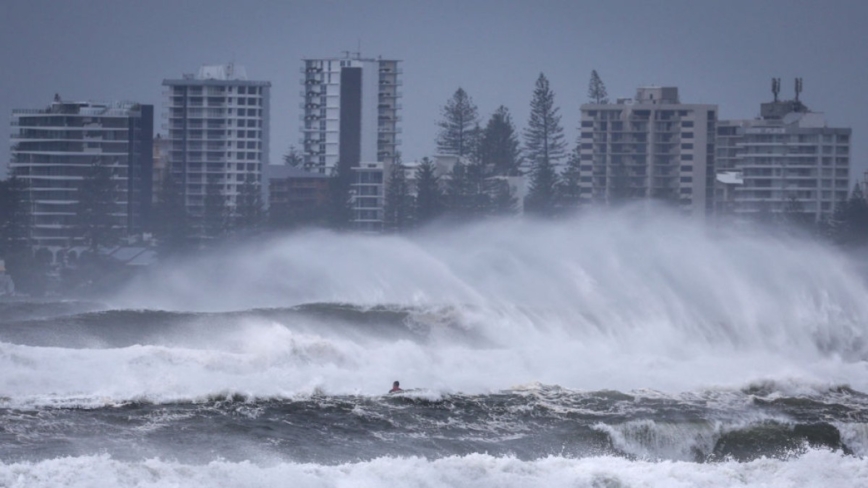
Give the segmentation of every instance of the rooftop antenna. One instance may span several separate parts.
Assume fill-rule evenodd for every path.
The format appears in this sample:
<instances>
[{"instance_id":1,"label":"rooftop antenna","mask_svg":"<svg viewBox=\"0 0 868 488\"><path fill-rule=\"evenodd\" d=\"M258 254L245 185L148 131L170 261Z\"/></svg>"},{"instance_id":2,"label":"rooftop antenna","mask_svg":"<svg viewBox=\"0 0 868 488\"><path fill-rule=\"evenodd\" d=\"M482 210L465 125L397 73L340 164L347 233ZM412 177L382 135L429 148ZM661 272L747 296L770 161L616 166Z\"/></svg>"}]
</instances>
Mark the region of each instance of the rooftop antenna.
<instances>
[{"instance_id":1,"label":"rooftop antenna","mask_svg":"<svg viewBox=\"0 0 868 488\"><path fill-rule=\"evenodd\" d=\"M357 52L355 53L357 57L357 59L361 59L361 41L359 37L357 40Z\"/></svg>"},{"instance_id":2,"label":"rooftop antenna","mask_svg":"<svg viewBox=\"0 0 868 488\"><path fill-rule=\"evenodd\" d=\"M795 101L799 102L799 96L802 91L803 87L802 77L798 77L796 78L795 79Z\"/></svg>"},{"instance_id":3,"label":"rooftop antenna","mask_svg":"<svg viewBox=\"0 0 868 488\"><path fill-rule=\"evenodd\" d=\"M345 58L349 59L350 55L350 51L347 51L345 50L340 52L343 54L344 54Z\"/></svg>"},{"instance_id":4,"label":"rooftop antenna","mask_svg":"<svg viewBox=\"0 0 868 488\"><path fill-rule=\"evenodd\" d=\"M780 78L772 78L772 90L774 97L774 102L778 102L778 95L780 91Z\"/></svg>"}]
</instances>

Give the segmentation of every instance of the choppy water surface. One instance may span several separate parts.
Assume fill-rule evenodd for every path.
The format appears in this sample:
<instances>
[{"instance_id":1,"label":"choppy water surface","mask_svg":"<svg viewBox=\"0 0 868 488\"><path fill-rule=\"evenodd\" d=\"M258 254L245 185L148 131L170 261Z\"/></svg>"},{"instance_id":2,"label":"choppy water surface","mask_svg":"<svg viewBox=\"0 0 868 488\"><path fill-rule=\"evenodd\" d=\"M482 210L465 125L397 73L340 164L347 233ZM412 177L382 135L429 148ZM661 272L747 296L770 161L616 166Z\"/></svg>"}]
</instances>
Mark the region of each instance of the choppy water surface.
<instances>
[{"instance_id":1,"label":"choppy water surface","mask_svg":"<svg viewBox=\"0 0 868 488\"><path fill-rule=\"evenodd\" d=\"M103 301L0 302L0 486L285 486L385 486L400 481L419 486L868 486L868 292L850 259L822 246L790 239L707 233L677 220L648 223L618 216L544 225L506 223L399 238L301 234L167 266ZM384 394L397 378L407 390L399 395Z\"/></svg>"}]
</instances>

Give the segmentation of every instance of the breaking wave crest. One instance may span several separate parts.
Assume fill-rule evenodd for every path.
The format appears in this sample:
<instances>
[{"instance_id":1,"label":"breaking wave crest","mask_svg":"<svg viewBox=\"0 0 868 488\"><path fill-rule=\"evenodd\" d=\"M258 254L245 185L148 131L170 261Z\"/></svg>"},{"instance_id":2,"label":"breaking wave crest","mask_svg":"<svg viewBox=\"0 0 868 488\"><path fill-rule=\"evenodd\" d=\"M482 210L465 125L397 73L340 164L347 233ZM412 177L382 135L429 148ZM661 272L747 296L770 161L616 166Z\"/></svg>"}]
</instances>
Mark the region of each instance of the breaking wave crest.
<instances>
[{"instance_id":1,"label":"breaking wave crest","mask_svg":"<svg viewBox=\"0 0 868 488\"><path fill-rule=\"evenodd\" d=\"M429 460L419 457L402 458L386 457L368 461L331 466L288 462L266 458L262 463L215 460L203 465L191 465L159 459L130 462L114 459L106 455L62 458L33 463L0 463L0 485L23 488L44 486L45 479L63 480L66 488L204 486L279 486L292 479L293 486L314 488L349 485L360 486L393 486L396 479L409 486L449 487L460 486L496 487L599 488L642 486L652 481L654 485L694 486L791 487L859 486L868 484L868 471L863 460L826 450L809 450L796 458L784 460L760 459L745 463L731 461L716 464L631 462L623 458L606 456L580 459L554 456L532 461L478 454Z\"/></svg>"}]
</instances>

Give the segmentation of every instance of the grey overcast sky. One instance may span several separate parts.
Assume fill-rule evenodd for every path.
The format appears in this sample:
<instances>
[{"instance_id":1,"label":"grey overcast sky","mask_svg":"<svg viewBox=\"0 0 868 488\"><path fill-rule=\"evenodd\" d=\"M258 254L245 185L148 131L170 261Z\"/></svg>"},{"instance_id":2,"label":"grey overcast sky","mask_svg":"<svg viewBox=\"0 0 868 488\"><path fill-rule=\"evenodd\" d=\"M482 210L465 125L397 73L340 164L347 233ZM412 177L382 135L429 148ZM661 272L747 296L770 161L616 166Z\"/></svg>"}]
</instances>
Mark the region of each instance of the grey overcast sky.
<instances>
[{"instance_id":1,"label":"grey overcast sky","mask_svg":"<svg viewBox=\"0 0 868 488\"><path fill-rule=\"evenodd\" d=\"M12 108L42 108L58 93L65 99L110 101L120 99L151 103L162 113L162 80L197 70L200 65L232 61L245 66L250 78L272 82L271 162L277 164L290 143L298 145L301 58L340 56L342 51L355 51L360 42L363 56L403 59L403 156L410 161L433 153L440 108L458 87L463 87L477 104L484 120L501 103L509 108L519 129L525 126L534 81L541 71L549 78L569 141L576 141L580 105L586 101L590 70L598 70L611 98L633 96L638 85L678 85L682 102L719 104L721 118L751 118L757 116L760 103L771 99L770 77L781 77L783 97L792 98L794 77L804 78L803 100L812 110L825 112L830 127L853 127L853 178L860 178L868 165L868 0L642 0L572 1L454 0L252 1L203 0L0 0L0 113L10 116ZM9 124L0 124L0 166L9 160Z\"/></svg>"}]
</instances>

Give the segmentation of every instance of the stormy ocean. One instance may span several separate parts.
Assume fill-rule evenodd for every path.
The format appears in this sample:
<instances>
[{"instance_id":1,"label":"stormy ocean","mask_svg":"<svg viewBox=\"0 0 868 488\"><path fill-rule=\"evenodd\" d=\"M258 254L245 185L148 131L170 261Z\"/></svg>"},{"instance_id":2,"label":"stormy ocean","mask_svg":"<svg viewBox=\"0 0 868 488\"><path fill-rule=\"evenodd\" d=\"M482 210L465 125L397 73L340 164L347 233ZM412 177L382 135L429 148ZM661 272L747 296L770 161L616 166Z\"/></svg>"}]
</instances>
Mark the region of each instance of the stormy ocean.
<instances>
[{"instance_id":1,"label":"stormy ocean","mask_svg":"<svg viewBox=\"0 0 868 488\"><path fill-rule=\"evenodd\" d=\"M802 239L716 232L674 219L645 220L621 215L555 223L502 222L458 229L436 229L406 237L343 235L312 231L274 238L184 262L168 263L107 298L94 301L20 299L0 304L0 487L174 487L183 486L646 487L748 486L785 487L868 487L868 296L864 268L834 249ZM404 393L386 395L394 379L401 381Z\"/></svg>"}]
</instances>

